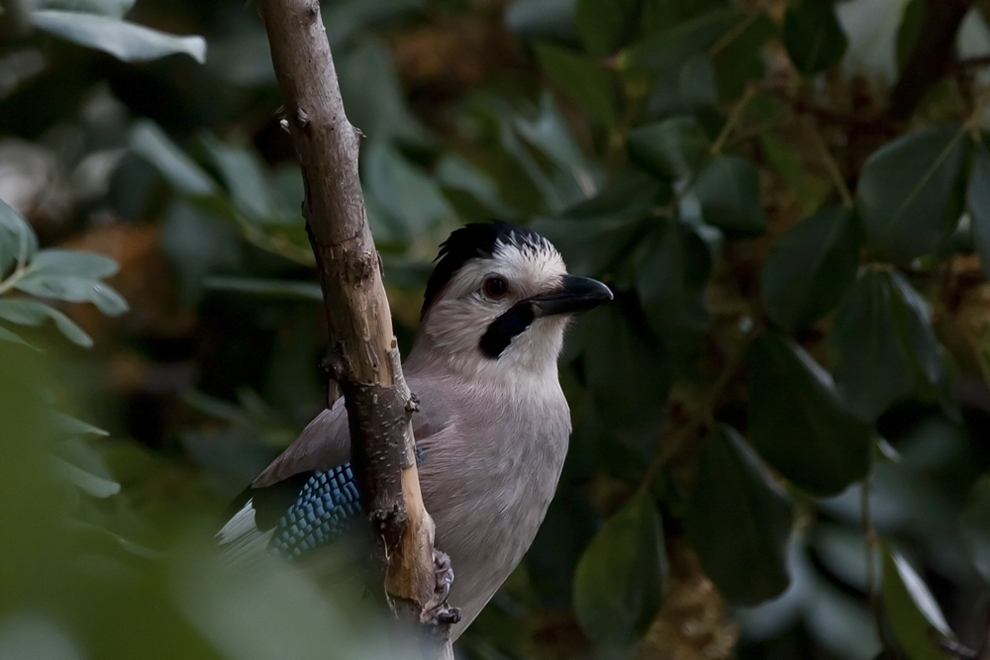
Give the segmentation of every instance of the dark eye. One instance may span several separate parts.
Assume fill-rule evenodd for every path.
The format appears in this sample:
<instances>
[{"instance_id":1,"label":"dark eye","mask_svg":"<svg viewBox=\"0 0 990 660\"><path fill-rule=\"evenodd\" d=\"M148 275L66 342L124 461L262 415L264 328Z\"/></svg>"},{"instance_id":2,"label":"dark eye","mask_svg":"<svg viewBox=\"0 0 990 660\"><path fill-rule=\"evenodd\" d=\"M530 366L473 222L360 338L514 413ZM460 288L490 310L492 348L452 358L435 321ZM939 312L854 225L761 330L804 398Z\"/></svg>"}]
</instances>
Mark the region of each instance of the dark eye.
<instances>
[{"instance_id":1,"label":"dark eye","mask_svg":"<svg viewBox=\"0 0 990 660\"><path fill-rule=\"evenodd\" d=\"M508 293L508 284L505 279L498 277L491 277L486 279L483 286L484 293L489 297L495 299L502 297Z\"/></svg>"}]
</instances>

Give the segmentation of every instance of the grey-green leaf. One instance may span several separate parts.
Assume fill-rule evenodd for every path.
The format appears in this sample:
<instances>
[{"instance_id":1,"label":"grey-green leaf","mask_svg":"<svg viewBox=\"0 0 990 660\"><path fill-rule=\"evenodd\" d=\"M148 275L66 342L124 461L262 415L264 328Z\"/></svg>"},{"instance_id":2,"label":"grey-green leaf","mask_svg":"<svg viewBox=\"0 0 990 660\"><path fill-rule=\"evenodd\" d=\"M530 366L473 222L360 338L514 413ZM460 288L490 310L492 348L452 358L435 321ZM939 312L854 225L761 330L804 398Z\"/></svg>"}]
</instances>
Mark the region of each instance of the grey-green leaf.
<instances>
[{"instance_id":1,"label":"grey-green leaf","mask_svg":"<svg viewBox=\"0 0 990 660\"><path fill-rule=\"evenodd\" d=\"M871 155L864 165L856 192L857 209L878 257L898 263L906 263L939 247L954 231L963 210L966 164L971 143L961 125L951 124L901 137L885 145Z\"/></svg>"},{"instance_id":2,"label":"grey-green leaf","mask_svg":"<svg viewBox=\"0 0 990 660\"><path fill-rule=\"evenodd\" d=\"M176 36L115 18L80 12L53 10L41 10L30 13L30 20L35 27L83 46L103 51L125 62L144 62L179 53L189 55L201 64L206 60L206 41L200 36Z\"/></svg>"},{"instance_id":3,"label":"grey-green leaf","mask_svg":"<svg viewBox=\"0 0 990 660\"><path fill-rule=\"evenodd\" d=\"M64 336L74 343L87 348L93 345L92 339L77 325L63 313L49 306L35 300L7 299L0 299L0 317L15 324L31 326L38 326L46 319L51 318Z\"/></svg>"},{"instance_id":4,"label":"grey-green leaf","mask_svg":"<svg viewBox=\"0 0 990 660\"><path fill-rule=\"evenodd\" d=\"M667 570L665 547L659 515L649 493L641 493L634 496L600 528L585 550L577 566L573 586L573 604L579 623L586 634L594 640L617 642L631 641L644 632L652 621L660 607Z\"/></svg>"},{"instance_id":5,"label":"grey-green leaf","mask_svg":"<svg viewBox=\"0 0 990 660\"><path fill-rule=\"evenodd\" d=\"M834 307L856 277L862 237L852 212L839 205L826 208L803 220L775 242L761 272L761 290L768 314L773 321L789 332L808 326Z\"/></svg>"},{"instance_id":6,"label":"grey-green leaf","mask_svg":"<svg viewBox=\"0 0 990 660\"><path fill-rule=\"evenodd\" d=\"M71 275L82 278L93 279L100 279L114 275L118 270L118 264L112 259L102 254L84 251L57 249L45 249L38 252L32 261L30 270L34 272L43 271L49 274Z\"/></svg>"},{"instance_id":7,"label":"grey-green leaf","mask_svg":"<svg viewBox=\"0 0 990 660\"><path fill-rule=\"evenodd\" d=\"M133 152L153 165L172 186L182 193L194 197L206 197L216 194L217 187L213 179L169 138L158 125L148 120L138 120L133 126L130 133L130 145Z\"/></svg>"},{"instance_id":8,"label":"grey-green leaf","mask_svg":"<svg viewBox=\"0 0 990 660\"><path fill-rule=\"evenodd\" d=\"M38 247L36 235L30 225L23 219L19 213L0 199L0 280L17 264L25 265L34 255Z\"/></svg>"},{"instance_id":9,"label":"grey-green leaf","mask_svg":"<svg viewBox=\"0 0 990 660\"><path fill-rule=\"evenodd\" d=\"M686 521L688 538L705 572L732 605L751 606L777 596L786 590L790 581L786 565L787 544L791 525L791 506L770 473L735 429L723 425L713 431L703 444L698 457L694 481L689 494Z\"/></svg>"},{"instance_id":10,"label":"grey-green leaf","mask_svg":"<svg viewBox=\"0 0 990 660\"><path fill-rule=\"evenodd\" d=\"M700 172L693 186L693 191L701 205L705 222L730 232L749 234L758 234L766 230L767 224L760 197L759 175L756 166L747 158L731 155L717 155Z\"/></svg>"},{"instance_id":11,"label":"grey-green leaf","mask_svg":"<svg viewBox=\"0 0 990 660\"><path fill-rule=\"evenodd\" d=\"M795 485L817 495L835 494L866 475L869 465L871 426L857 418L845 408L835 389L830 375L799 346L788 339L772 332L755 339L748 357L752 370L748 437L762 457Z\"/></svg>"}]
</instances>

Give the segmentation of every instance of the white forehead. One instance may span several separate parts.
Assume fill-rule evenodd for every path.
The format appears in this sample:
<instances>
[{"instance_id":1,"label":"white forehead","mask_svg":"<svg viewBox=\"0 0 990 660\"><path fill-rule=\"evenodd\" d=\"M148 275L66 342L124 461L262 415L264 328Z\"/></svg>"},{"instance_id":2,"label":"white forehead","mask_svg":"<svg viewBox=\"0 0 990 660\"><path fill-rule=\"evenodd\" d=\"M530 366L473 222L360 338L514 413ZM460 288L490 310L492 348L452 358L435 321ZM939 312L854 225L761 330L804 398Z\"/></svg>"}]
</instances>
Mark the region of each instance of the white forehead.
<instances>
[{"instance_id":1,"label":"white forehead","mask_svg":"<svg viewBox=\"0 0 990 660\"><path fill-rule=\"evenodd\" d=\"M451 282L452 293L457 296L477 288L486 277L495 274L503 276L510 281L510 286L523 289L535 294L545 288L559 284L561 277L566 274L566 266L560 254L545 238L538 244L518 241L513 233L507 239L496 242L491 258L483 257L470 260L461 267Z\"/></svg>"}]
</instances>

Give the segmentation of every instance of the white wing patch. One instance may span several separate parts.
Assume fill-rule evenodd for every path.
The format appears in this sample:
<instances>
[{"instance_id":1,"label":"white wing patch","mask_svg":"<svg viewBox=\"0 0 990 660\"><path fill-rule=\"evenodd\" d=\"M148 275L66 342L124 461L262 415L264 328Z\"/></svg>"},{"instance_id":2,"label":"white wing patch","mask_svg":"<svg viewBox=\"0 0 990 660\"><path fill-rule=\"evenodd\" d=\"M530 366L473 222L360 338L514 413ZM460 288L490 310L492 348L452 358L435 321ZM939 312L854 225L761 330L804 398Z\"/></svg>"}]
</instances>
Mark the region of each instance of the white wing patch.
<instances>
[{"instance_id":1,"label":"white wing patch","mask_svg":"<svg viewBox=\"0 0 990 660\"><path fill-rule=\"evenodd\" d=\"M222 557L225 563L230 566L246 565L266 554L269 542L274 532L274 528L263 532L257 526L255 520L255 511L252 498L231 518L217 534L219 544L222 548Z\"/></svg>"}]
</instances>

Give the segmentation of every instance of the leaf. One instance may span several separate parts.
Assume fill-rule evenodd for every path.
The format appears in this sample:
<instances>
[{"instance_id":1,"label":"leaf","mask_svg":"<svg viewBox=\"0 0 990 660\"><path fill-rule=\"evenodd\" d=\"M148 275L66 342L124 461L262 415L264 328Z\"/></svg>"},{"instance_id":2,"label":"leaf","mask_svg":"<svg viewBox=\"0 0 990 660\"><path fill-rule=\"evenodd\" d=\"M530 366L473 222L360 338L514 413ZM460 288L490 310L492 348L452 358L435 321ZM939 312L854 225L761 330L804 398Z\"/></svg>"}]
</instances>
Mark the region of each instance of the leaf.
<instances>
[{"instance_id":1,"label":"leaf","mask_svg":"<svg viewBox=\"0 0 990 660\"><path fill-rule=\"evenodd\" d=\"M985 142L981 140L976 143L973 166L967 189L967 209L971 218L972 233L974 245L979 256L985 274L990 275L990 153Z\"/></svg>"},{"instance_id":2,"label":"leaf","mask_svg":"<svg viewBox=\"0 0 990 660\"><path fill-rule=\"evenodd\" d=\"M649 94L647 106L650 113L662 117L689 114L704 114L717 106L719 98L719 94L716 83L716 71L712 60L706 53L699 53L688 58L680 65L663 70L657 78Z\"/></svg>"},{"instance_id":3,"label":"leaf","mask_svg":"<svg viewBox=\"0 0 990 660\"><path fill-rule=\"evenodd\" d=\"M712 268L711 256L703 240L689 227L677 220L665 223L642 242L645 254L639 261L636 271L636 287L651 328L662 337L675 340L685 334L701 335L709 326L711 322L704 291Z\"/></svg>"},{"instance_id":4,"label":"leaf","mask_svg":"<svg viewBox=\"0 0 990 660\"><path fill-rule=\"evenodd\" d=\"M937 646L932 635L933 630L950 639L955 638L936 602L924 582L910 564L898 553L884 546L883 561L882 600L885 614L899 646L909 660L949 660L950 656Z\"/></svg>"},{"instance_id":5,"label":"leaf","mask_svg":"<svg viewBox=\"0 0 990 660\"><path fill-rule=\"evenodd\" d=\"M761 292L770 318L789 333L810 325L834 307L856 277L862 237L852 212L838 204L827 208L803 220L775 242L764 264L761 274Z\"/></svg>"},{"instance_id":6,"label":"leaf","mask_svg":"<svg viewBox=\"0 0 990 660\"><path fill-rule=\"evenodd\" d=\"M667 564L660 518L649 495L642 492L634 496L598 530L578 562L573 585L573 601L575 613L583 631L593 640L614 642L631 641L646 631L659 609L666 578Z\"/></svg>"},{"instance_id":7,"label":"leaf","mask_svg":"<svg viewBox=\"0 0 990 660\"><path fill-rule=\"evenodd\" d=\"M969 149L969 142L961 125L952 124L901 137L885 145L871 155L864 165L856 192L857 209L878 257L900 263L906 263L939 247L954 231L962 212L965 183L964 169Z\"/></svg>"},{"instance_id":8,"label":"leaf","mask_svg":"<svg viewBox=\"0 0 990 660\"><path fill-rule=\"evenodd\" d=\"M207 151L219 170L224 184L229 192L234 206L242 213L256 222L273 220L273 206L263 165L256 153L245 148L227 144L210 135L202 141Z\"/></svg>"},{"instance_id":9,"label":"leaf","mask_svg":"<svg viewBox=\"0 0 990 660\"><path fill-rule=\"evenodd\" d=\"M62 334L75 344L88 348L92 346L92 339L77 325L61 312L40 302L31 300L0 299L0 317L13 323L21 325L34 326L40 325L47 318L52 319Z\"/></svg>"},{"instance_id":10,"label":"leaf","mask_svg":"<svg viewBox=\"0 0 990 660\"><path fill-rule=\"evenodd\" d=\"M642 313L630 300L617 298L613 303L589 313L581 320L582 330L589 339L584 355L584 366L587 385L592 390L596 408L611 430L651 431L660 421L664 413L663 405L671 382L669 367L663 346L642 330L644 324L638 315Z\"/></svg>"},{"instance_id":11,"label":"leaf","mask_svg":"<svg viewBox=\"0 0 990 660\"><path fill-rule=\"evenodd\" d=\"M840 354L834 370L837 389L850 409L866 420L874 420L894 402L918 389L917 382L933 385L941 378L943 366L938 343L930 322L925 304L898 272L876 269L864 271L847 294L836 314L828 339L829 343Z\"/></svg>"},{"instance_id":12,"label":"leaf","mask_svg":"<svg viewBox=\"0 0 990 660\"><path fill-rule=\"evenodd\" d=\"M624 51L617 59L618 69L630 69L661 70L673 67L678 67L691 57L702 52L727 32L746 19L735 7L719 7L699 16L676 24L670 28L632 46Z\"/></svg>"},{"instance_id":13,"label":"leaf","mask_svg":"<svg viewBox=\"0 0 990 660\"><path fill-rule=\"evenodd\" d=\"M120 18L126 14L132 7L135 0L41 0L37 5L38 9L71 11L88 13Z\"/></svg>"},{"instance_id":14,"label":"leaf","mask_svg":"<svg viewBox=\"0 0 990 660\"><path fill-rule=\"evenodd\" d=\"M613 126L616 121L615 96L613 74L605 69L602 64L593 58L556 46L542 43L536 45L536 54L542 68L552 83L584 109L586 110L591 118L607 126Z\"/></svg>"},{"instance_id":15,"label":"leaf","mask_svg":"<svg viewBox=\"0 0 990 660\"><path fill-rule=\"evenodd\" d=\"M751 81L759 81L765 79L767 68L767 52L768 44L779 43L781 36L781 27L769 17L769 12L753 7L747 15L741 18L739 23L719 41L717 51L714 45L709 49L715 76L716 91L717 97L727 101L741 97Z\"/></svg>"},{"instance_id":16,"label":"leaf","mask_svg":"<svg viewBox=\"0 0 990 660\"><path fill-rule=\"evenodd\" d=\"M804 164L801 151L793 142L779 132L773 130L760 133L759 138L762 153L776 172L783 178L802 206L806 214L813 214L832 191L832 184L826 175L811 171Z\"/></svg>"},{"instance_id":17,"label":"leaf","mask_svg":"<svg viewBox=\"0 0 990 660\"><path fill-rule=\"evenodd\" d=\"M109 432L70 415L57 411L51 411L50 416L56 428L63 433L72 436L78 436L91 435L99 437L106 437L110 435Z\"/></svg>"},{"instance_id":18,"label":"leaf","mask_svg":"<svg viewBox=\"0 0 990 660\"><path fill-rule=\"evenodd\" d=\"M635 0L613 0L605 3L600 0L577 0L575 10L575 23L587 50L596 56L604 56L611 53L623 37L628 37L638 17L639 3Z\"/></svg>"},{"instance_id":19,"label":"leaf","mask_svg":"<svg viewBox=\"0 0 990 660\"><path fill-rule=\"evenodd\" d=\"M508 7L505 13L505 23L511 32L521 39L552 39L570 41L578 36L574 22L575 4L574 0L515 0Z\"/></svg>"},{"instance_id":20,"label":"leaf","mask_svg":"<svg viewBox=\"0 0 990 660\"><path fill-rule=\"evenodd\" d=\"M454 216L453 210L442 194L437 183L422 170L412 164L392 145L380 140L370 140L362 162L362 179L367 195L373 198L382 212L381 218L386 224L372 227L380 231L384 230L383 238L390 236L395 240L410 241L411 237L421 235Z\"/></svg>"},{"instance_id":21,"label":"leaf","mask_svg":"<svg viewBox=\"0 0 990 660\"><path fill-rule=\"evenodd\" d=\"M748 356L752 371L748 437L761 456L781 474L797 486L817 495L835 494L867 474L872 426L858 419L844 408L834 388L831 377L799 346L778 334L769 333L755 339Z\"/></svg>"},{"instance_id":22,"label":"leaf","mask_svg":"<svg viewBox=\"0 0 990 660\"><path fill-rule=\"evenodd\" d=\"M119 483L93 474L59 458L53 458L56 470L62 477L93 497L103 499L118 494L121 487Z\"/></svg>"},{"instance_id":23,"label":"leaf","mask_svg":"<svg viewBox=\"0 0 990 660\"><path fill-rule=\"evenodd\" d=\"M655 176L662 178L683 181L692 177L708 156L710 141L696 118L692 115L668 118L663 121L636 128L630 134L628 140L628 149L632 161Z\"/></svg>"},{"instance_id":24,"label":"leaf","mask_svg":"<svg viewBox=\"0 0 990 660\"><path fill-rule=\"evenodd\" d=\"M800 0L795 4L790 6L785 16L783 34L785 46L797 70L808 75L820 72L839 62L848 46L846 37L838 22L832 0Z\"/></svg>"},{"instance_id":25,"label":"leaf","mask_svg":"<svg viewBox=\"0 0 990 660\"><path fill-rule=\"evenodd\" d=\"M705 222L727 231L752 234L765 232L767 224L760 197L759 176L756 166L749 160L741 156L717 155L700 172L692 188L701 205Z\"/></svg>"},{"instance_id":26,"label":"leaf","mask_svg":"<svg viewBox=\"0 0 990 660\"><path fill-rule=\"evenodd\" d=\"M177 191L193 197L207 197L217 194L217 187L213 179L169 138L159 126L149 120L137 120L132 127L129 138L130 146L133 152L153 165Z\"/></svg>"},{"instance_id":27,"label":"leaf","mask_svg":"<svg viewBox=\"0 0 990 660\"><path fill-rule=\"evenodd\" d=\"M0 325L0 341L4 341L12 343L18 344L39 350L31 344L25 340L19 335L8 329Z\"/></svg>"},{"instance_id":28,"label":"leaf","mask_svg":"<svg viewBox=\"0 0 990 660\"><path fill-rule=\"evenodd\" d=\"M786 564L791 522L791 506L769 472L735 429L722 424L711 433L702 446L697 461L695 476L688 498L686 522L688 538L705 572L732 606L751 606L773 598L785 591L790 583Z\"/></svg>"},{"instance_id":29,"label":"leaf","mask_svg":"<svg viewBox=\"0 0 990 660\"><path fill-rule=\"evenodd\" d=\"M896 52L897 72L902 73L911 57L924 30L927 11L926 0L909 0L904 8L904 12L897 35Z\"/></svg>"},{"instance_id":30,"label":"leaf","mask_svg":"<svg viewBox=\"0 0 990 660\"><path fill-rule=\"evenodd\" d=\"M213 290L230 291L283 298L298 298L319 301L323 300L322 290L319 284L301 281L225 276L210 276L205 279L204 283L205 287Z\"/></svg>"},{"instance_id":31,"label":"leaf","mask_svg":"<svg viewBox=\"0 0 990 660\"><path fill-rule=\"evenodd\" d=\"M0 278L4 277L17 264L26 264L34 255L38 246L36 235L30 225L23 219L19 213L0 199Z\"/></svg>"},{"instance_id":32,"label":"leaf","mask_svg":"<svg viewBox=\"0 0 990 660\"><path fill-rule=\"evenodd\" d=\"M986 583L990 583L990 476L984 475L974 483L970 493L968 502L962 517L962 531L965 545L974 566L979 574Z\"/></svg>"},{"instance_id":33,"label":"leaf","mask_svg":"<svg viewBox=\"0 0 990 660\"><path fill-rule=\"evenodd\" d=\"M105 255L92 252L58 249L45 249L38 252L31 262L30 271L43 271L52 275L58 274L96 280L111 276L117 273L119 268L116 262L111 258Z\"/></svg>"},{"instance_id":34,"label":"leaf","mask_svg":"<svg viewBox=\"0 0 990 660\"><path fill-rule=\"evenodd\" d=\"M125 313L129 308L126 300L110 286L100 281L33 269L15 283L15 288L25 293L40 297L57 299L75 303L92 302L104 314L115 316Z\"/></svg>"},{"instance_id":35,"label":"leaf","mask_svg":"<svg viewBox=\"0 0 990 660\"><path fill-rule=\"evenodd\" d=\"M49 10L41 10L30 13L30 20L35 27L83 46L103 51L125 62L144 62L179 53L187 54L201 64L206 60L206 41L200 36L175 36L115 18L80 12Z\"/></svg>"}]
</instances>

